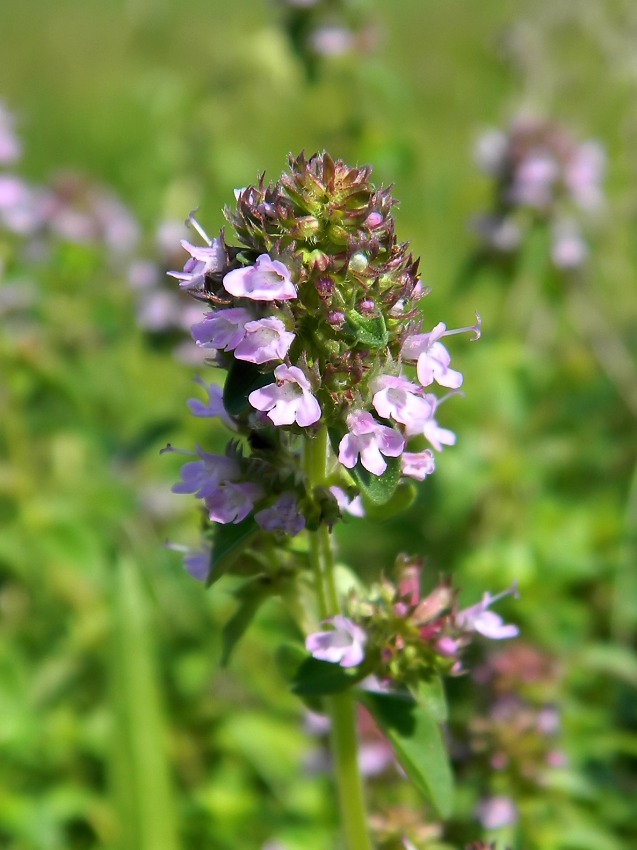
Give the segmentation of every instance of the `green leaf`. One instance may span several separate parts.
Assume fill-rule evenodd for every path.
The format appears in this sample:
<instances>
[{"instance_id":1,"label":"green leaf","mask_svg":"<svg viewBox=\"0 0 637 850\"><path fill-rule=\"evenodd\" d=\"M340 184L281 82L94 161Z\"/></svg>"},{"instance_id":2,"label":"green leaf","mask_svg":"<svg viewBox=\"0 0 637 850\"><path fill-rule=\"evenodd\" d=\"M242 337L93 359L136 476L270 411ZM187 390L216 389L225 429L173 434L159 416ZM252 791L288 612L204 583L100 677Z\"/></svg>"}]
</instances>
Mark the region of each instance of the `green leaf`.
<instances>
[{"instance_id":1,"label":"green leaf","mask_svg":"<svg viewBox=\"0 0 637 850\"><path fill-rule=\"evenodd\" d=\"M447 819L452 812L453 780L446 750L437 721L429 710L413 701L410 697L395 694L360 692L359 699L369 710L381 729L389 739L400 763L418 790L434 807L442 818Z\"/></svg>"},{"instance_id":2,"label":"green leaf","mask_svg":"<svg viewBox=\"0 0 637 850\"><path fill-rule=\"evenodd\" d=\"M410 687L410 691L417 703L428 711L434 719L440 723L446 722L448 718L448 710L443 680L441 676L435 676L427 680L422 680L412 687Z\"/></svg>"},{"instance_id":3,"label":"green leaf","mask_svg":"<svg viewBox=\"0 0 637 850\"><path fill-rule=\"evenodd\" d=\"M239 641L243 636L258 610L265 600L277 591L277 587L262 577L258 577L245 583L236 594L241 603L233 615L223 628L221 635L222 646L221 665L226 666L234 649Z\"/></svg>"},{"instance_id":4,"label":"green leaf","mask_svg":"<svg viewBox=\"0 0 637 850\"><path fill-rule=\"evenodd\" d=\"M387 458L387 468L381 476L376 476L363 467L360 459L352 471L353 476L359 485L364 499L369 503L376 506L385 505L389 502L397 488L401 477L401 463L399 458Z\"/></svg>"},{"instance_id":5,"label":"green leaf","mask_svg":"<svg viewBox=\"0 0 637 850\"><path fill-rule=\"evenodd\" d=\"M228 413L233 416L238 416L249 406L248 395L253 391L274 381L271 373L262 373L256 366L245 361L233 359L225 383L223 393L223 404Z\"/></svg>"},{"instance_id":6,"label":"green leaf","mask_svg":"<svg viewBox=\"0 0 637 850\"><path fill-rule=\"evenodd\" d=\"M389 339L388 331L382 314L374 317L365 317L354 310L349 310L346 315L348 329L356 338L361 343L372 348L383 348L387 346Z\"/></svg>"},{"instance_id":7,"label":"green leaf","mask_svg":"<svg viewBox=\"0 0 637 850\"><path fill-rule=\"evenodd\" d=\"M211 586L228 571L239 556L247 547L259 531L259 527L251 515L240 523L215 524L213 533L210 569L207 586Z\"/></svg>"},{"instance_id":8,"label":"green leaf","mask_svg":"<svg viewBox=\"0 0 637 850\"><path fill-rule=\"evenodd\" d=\"M398 486L387 502L381 505L373 502L363 493L363 504L366 518L378 522L387 520L406 510L412 505L417 495L417 491L415 485L410 482L402 482Z\"/></svg>"},{"instance_id":9,"label":"green leaf","mask_svg":"<svg viewBox=\"0 0 637 850\"><path fill-rule=\"evenodd\" d=\"M291 686L292 692L299 696L316 696L332 694L343 692L368 674L368 669L350 668L346 669L337 664L319 660L306 655L292 679Z\"/></svg>"}]
</instances>

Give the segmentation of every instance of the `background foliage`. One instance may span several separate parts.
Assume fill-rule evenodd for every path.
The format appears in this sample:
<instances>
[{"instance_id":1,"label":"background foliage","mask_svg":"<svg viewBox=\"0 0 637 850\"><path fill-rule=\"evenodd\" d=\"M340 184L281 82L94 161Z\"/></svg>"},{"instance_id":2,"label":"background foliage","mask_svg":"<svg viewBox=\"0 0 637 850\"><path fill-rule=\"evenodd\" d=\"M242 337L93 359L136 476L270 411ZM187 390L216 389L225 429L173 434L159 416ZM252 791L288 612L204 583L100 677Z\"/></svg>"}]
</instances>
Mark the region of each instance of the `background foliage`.
<instances>
[{"instance_id":1,"label":"background foliage","mask_svg":"<svg viewBox=\"0 0 637 850\"><path fill-rule=\"evenodd\" d=\"M311 82L285 34L280 6L265 1L61 0L24 0L1 7L2 97L17 117L25 152L20 173L38 184L71 169L115 191L142 224L141 256L154 259L153 233L162 220L183 218L192 207L211 232L222 225L220 208L262 171L276 178L288 152L327 150L351 163L372 162L377 183L395 183L399 232L423 258L428 323L470 324L476 308L484 317L480 344L453 343L455 362L464 371L466 395L445 408L443 421L459 433L459 446L446 450L407 517L370 528L353 519L339 540L342 559L375 575L388 568L398 550L425 554L433 585L439 570L453 574L467 601L518 581L522 598L505 612L522 627L523 641L550 660L551 674L517 687L534 703L560 709L559 764L538 774L495 771L476 753L458 756L461 786L445 847L483 836L528 850L622 850L635 841L637 713L636 607L637 490L635 447L637 360L635 266L637 83L633 53L637 11L628 0L509 0L418 0L358 5L376 29L376 47L322 61ZM232 594L222 585L207 594L182 571L179 557L161 546L166 538L195 544L198 533L192 503L168 492L179 463L157 453L167 440L187 447L211 428L184 412L196 368L173 357L173 338L145 333L136 323L136 298L113 248L56 240L41 257L10 234L0 232L4 270L0 278L0 771L0 846L9 850L163 850L281 846L293 850L332 847L336 821L328 773L315 769L317 743L303 730L300 705L286 692L272 652L291 627L280 605L267 604L228 669L219 669L220 627L234 609ZM573 280L552 273L538 244L528 246L516 267L461 274L476 242L466 222L490 203L489 184L473 165L472 146L484 127L503 125L524 109L570 124L578 138L598 138L608 151L607 208L595 234L587 273ZM488 699L487 687L463 678L450 687L452 740L464 741ZM513 796L521 813L518 825L486 834L474 814L477 801L492 793ZM431 816L396 774L372 780L373 807L410 806L424 823Z\"/></svg>"}]
</instances>

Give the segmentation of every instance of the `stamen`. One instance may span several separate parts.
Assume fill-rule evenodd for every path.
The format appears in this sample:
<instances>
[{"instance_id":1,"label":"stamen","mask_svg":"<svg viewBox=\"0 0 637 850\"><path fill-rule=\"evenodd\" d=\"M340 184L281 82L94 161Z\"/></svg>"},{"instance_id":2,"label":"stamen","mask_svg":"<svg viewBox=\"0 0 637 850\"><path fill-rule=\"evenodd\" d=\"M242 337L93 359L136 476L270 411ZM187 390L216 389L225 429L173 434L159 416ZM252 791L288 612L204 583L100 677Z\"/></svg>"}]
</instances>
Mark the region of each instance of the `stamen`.
<instances>
[{"instance_id":1,"label":"stamen","mask_svg":"<svg viewBox=\"0 0 637 850\"><path fill-rule=\"evenodd\" d=\"M186 223L191 225L199 234L206 243L210 246L212 245L212 241L194 217L194 214L197 212L198 208L190 212L188 217Z\"/></svg>"},{"instance_id":2,"label":"stamen","mask_svg":"<svg viewBox=\"0 0 637 850\"><path fill-rule=\"evenodd\" d=\"M443 336L453 335L468 332L473 333L474 335L471 341L477 341L481 336L481 322L482 322L480 314L476 312L476 325L465 327L445 331Z\"/></svg>"}]
</instances>

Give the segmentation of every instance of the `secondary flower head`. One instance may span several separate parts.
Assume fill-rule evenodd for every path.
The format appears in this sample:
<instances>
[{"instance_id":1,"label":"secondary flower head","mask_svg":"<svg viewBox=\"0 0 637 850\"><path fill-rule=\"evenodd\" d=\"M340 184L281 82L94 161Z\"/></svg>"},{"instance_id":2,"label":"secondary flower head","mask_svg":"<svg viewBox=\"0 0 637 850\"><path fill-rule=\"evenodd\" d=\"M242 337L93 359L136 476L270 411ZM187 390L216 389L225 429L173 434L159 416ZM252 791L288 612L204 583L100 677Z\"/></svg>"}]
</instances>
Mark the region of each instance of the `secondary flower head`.
<instances>
[{"instance_id":1,"label":"secondary flower head","mask_svg":"<svg viewBox=\"0 0 637 850\"><path fill-rule=\"evenodd\" d=\"M456 616L456 622L464 630L477 632L488 638L499 640L515 637L520 633L517 626L505 623L501 617L488 609L494 602L510 594L517 595L517 589L515 586L495 596L487 592L479 603L461 611Z\"/></svg>"},{"instance_id":2,"label":"secondary flower head","mask_svg":"<svg viewBox=\"0 0 637 850\"><path fill-rule=\"evenodd\" d=\"M235 358L256 364L262 364L274 360L283 360L295 338L295 334L287 331L283 322L275 317L268 317L247 323L244 327L245 335L236 347L234 353Z\"/></svg>"},{"instance_id":3,"label":"secondary flower head","mask_svg":"<svg viewBox=\"0 0 637 850\"><path fill-rule=\"evenodd\" d=\"M491 212L478 216L475 222L475 230L490 251L509 255L520 249L534 222L550 225L552 234L551 260L558 269L573 269L582 266L587 259L587 249L581 230L587 218L602 208L604 203L603 184L606 157L602 148L596 141L577 142L567 128L549 120L525 117L514 121L506 131L489 131L478 141L476 153L477 165L494 180L494 200ZM569 237L563 235L562 221L568 221Z\"/></svg>"}]
</instances>

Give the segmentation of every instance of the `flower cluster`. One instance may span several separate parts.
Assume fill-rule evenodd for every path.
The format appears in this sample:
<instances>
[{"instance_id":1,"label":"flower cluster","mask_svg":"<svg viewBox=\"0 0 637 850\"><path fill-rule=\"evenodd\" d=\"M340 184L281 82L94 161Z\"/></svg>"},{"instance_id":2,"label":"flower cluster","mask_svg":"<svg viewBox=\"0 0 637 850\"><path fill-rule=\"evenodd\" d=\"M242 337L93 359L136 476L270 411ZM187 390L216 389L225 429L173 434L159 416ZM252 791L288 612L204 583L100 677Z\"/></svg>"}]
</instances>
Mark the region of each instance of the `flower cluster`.
<instances>
[{"instance_id":1,"label":"flower cluster","mask_svg":"<svg viewBox=\"0 0 637 850\"><path fill-rule=\"evenodd\" d=\"M476 156L479 167L494 180L494 211L475 219L475 229L487 247L499 253L513 253L519 249L530 226L538 221L548 224L551 230L551 260L558 269L580 268L587 258L588 248L581 231L579 219L602 208L604 198L602 187L605 165L604 149L594 140L578 144L566 129L550 121L527 118L522 118L512 123L507 132L492 129L478 140Z\"/></svg>"},{"instance_id":2,"label":"flower cluster","mask_svg":"<svg viewBox=\"0 0 637 850\"><path fill-rule=\"evenodd\" d=\"M518 628L505 622L489 606L505 595L516 592L515 587L495 597L486 592L480 602L468 608L458 609L457 594L445 580L423 598L420 589L421 562L400 555L396 565L399 577L397 585L385 579L371 588L369 596L363 599L356 595L350 595L347 607L349 616L336 615L323 623L331 629L308 635L305 646L314 658L335 663L345 668L363 665L366 672L404 685L427 679L437 673L456 675L462 672L461 654L477 633L495 640L517 637Z\"/></svg>"},{"instance_id":3,"label":"flower cluster","mask_svg":"<svg viewBox=\"0 0 637 850\"><path fill-rule=\"evenodd\" d=\"M235 445L224 459L198 450L198 459L187 464L177 492L193 493L204 502L212 523L239 523L251 515L262 529L292 534L323 522L331 525L356 499L369 476L422 480L434 470L433 452L455 443L455 435L437 423L438 398L432 389L438 385L453 394L462 385L462 374L452 368L443 338L460 331L447 329L442 322L424 331L419 306L424 294L416 261L395 236L391 193L370 183L370 168L351 168L325 153L308 158L299 155L277 182L238 189L236 208L224 211L239 245L228 246L224 232L211 239L191 215L189 221L205 245L196 245L184 239L181 244L189 256L182 270L170 272L181 288L211 308L190 329L194 341L226 375L223 390L210 385L210 404L198 405L194 415L223 416L239 437L246 437L251 455L242 458ZM297 436L312 440L320 429L328 429L335 455L329 478L321 492L310 492L300 471ZM415 366L413 379L404 371ZM479 324L466 330L479 334Z\"/></svg>"}]
</instances>

